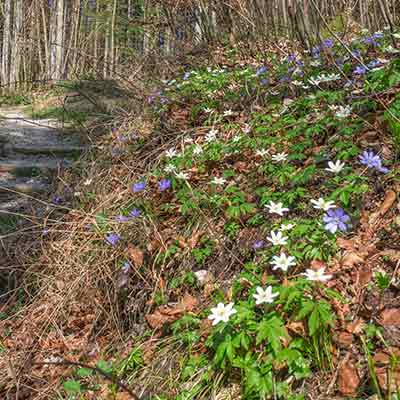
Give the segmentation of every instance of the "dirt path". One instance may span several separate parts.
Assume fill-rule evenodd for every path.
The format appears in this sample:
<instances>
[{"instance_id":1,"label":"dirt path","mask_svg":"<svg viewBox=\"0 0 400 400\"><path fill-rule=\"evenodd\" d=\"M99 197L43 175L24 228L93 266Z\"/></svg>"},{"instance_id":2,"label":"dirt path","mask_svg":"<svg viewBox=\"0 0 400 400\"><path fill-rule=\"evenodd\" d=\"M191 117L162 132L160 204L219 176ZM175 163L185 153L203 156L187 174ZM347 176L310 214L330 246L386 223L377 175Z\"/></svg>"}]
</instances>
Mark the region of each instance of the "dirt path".
<instances>
[{"instance_id":1,"label":"dirt path","mask_svg":"<svg viewBox=\"0 0 400 400\"><path fill-rule=\"evenodd\" d=\"M24 251L19 245L30 241L29 234L38 229L35 225L39 221L52 210L38 199L48 201L50 197L58 176L62 170L72 164L73 160L80 154L84 147L81 135L63 127L60 122L52 120L34 120L28 116L24 107L0 108L0 252L2 272L0 274L0 295L10 288L9 281L15 264L15 255Z\"/></svg>"}]
</instances>

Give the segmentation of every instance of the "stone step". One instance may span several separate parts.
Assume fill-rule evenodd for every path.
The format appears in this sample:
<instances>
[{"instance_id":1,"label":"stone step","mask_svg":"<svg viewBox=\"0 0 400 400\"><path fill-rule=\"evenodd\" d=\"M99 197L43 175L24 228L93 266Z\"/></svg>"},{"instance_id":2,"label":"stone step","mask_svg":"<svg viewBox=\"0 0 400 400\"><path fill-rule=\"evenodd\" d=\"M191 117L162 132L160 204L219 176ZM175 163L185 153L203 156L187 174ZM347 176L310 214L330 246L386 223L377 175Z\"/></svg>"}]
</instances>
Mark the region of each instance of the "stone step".
<instances>
[{"instance_id":1,"label":"stone step","mask_svg":"<svg viewBox=\"0 0 400 400\"><path fill-rule=\"evenodd\" d=\"M42 179L34 178L12 178L8 175L0 178L0 191L1 195L8 197L13 193L22 193L29 194L49 192L51 186L48 182ZM9 199L6 201L10 201Z\"/></svg>"},{"instance_id":2,"label":"stone step","mask_svg":"<svg viewBox=\"0 0 400 400\"><path fill-rule=\"evenodd\" d=\"M29 198L23 197L17 197L19 198L15 198L2 202L0 205L0 217L2 216L6 216L11 214L16 213L29 205L31 201Z\"/></svg>"},{"instance_id":3,"label":"stone step","mask_svg":"<svg viewBox=\"0 0 400 400\"><path fill-rule=\"evenodd\" d=\"M61 143L9 143L4 145L3 150L3 156L10 154L16 153L37 155L41 154L52 155L66 155L79 154L83 152L86 148L83 146L59 142Z\"/></svg>"},{"instance_id":4,"label":"stone step","mask_svg":"<svg viewBox=\"0 0 400 400\"><path fill-rule=\"evenodd\" d=\"M65 167L71 163L66 160L53 159L45 158L28 158L20 159L0 158L0 173L12 173L19 176L26 175L31 175L36 172L48 174L56 172L60 167Z\"/></svg>"}]
</instances>

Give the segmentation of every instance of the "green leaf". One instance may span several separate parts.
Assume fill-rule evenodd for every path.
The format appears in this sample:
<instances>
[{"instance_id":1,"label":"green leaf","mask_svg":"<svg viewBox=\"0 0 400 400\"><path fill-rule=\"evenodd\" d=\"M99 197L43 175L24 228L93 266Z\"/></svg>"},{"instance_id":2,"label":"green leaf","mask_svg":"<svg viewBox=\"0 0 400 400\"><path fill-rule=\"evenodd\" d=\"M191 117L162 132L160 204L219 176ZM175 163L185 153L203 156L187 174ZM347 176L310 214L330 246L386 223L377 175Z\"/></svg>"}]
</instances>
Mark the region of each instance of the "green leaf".
<instances>
[{"instance_id":1,"label":"green leaf","mask_svg":"<svg viewBox=\"0 0 400 400\"><path fill-rule=\"evenodd\" d=\"M98 368L104 372L109 374L112 373L113 369L111 365L105 361L103 360L101 360L96 363L97 368Z\"/></svg>"},{"instance_id":2,"label":"green leaf","mask_svg":"<svg viewBox=\"0 0 400 400\"><path fill-rule=\"evenodd\" d=\"M79 382L74 380L69 380L65 382L64 381L63 386L64 390L69 394L76 394L81 392L81 386Z\"/></svg>"},{"instance_id":3,"label":"green leaf","mask_svg":"<svg viewBox=\"0 0 400 400\"><path fill-rule=\"evenodd\" d=\"M279 352L282 346L281 342L281 338L288 336L282 322L276 315L271 318L266 320L261 321L258 327L258 333L256 339L256 343L257 345L267 339L275 353Z\"/></svg>"},{"instance_id":4,"label":"green leaf","mask_svg":"<svg viewBox=\"0 0 400 400\"><path fill-rule=\"evenodd\" d=\"M93 375L93 370L88 368L79 368L76 373L80 378L88 377Z\"/></svg>"},{"instance_id":5,"label":"green leaf","mask_svg":"<svg viewBox=\"0 0 400 400\"><path fill-rule=\"evenodd\" d=\"M310 335L312 336L317 332L321 325L319 315L318 308L319 307L315 306L310 316L308 321L309 331Z\"/></svg>"}]
</instances>

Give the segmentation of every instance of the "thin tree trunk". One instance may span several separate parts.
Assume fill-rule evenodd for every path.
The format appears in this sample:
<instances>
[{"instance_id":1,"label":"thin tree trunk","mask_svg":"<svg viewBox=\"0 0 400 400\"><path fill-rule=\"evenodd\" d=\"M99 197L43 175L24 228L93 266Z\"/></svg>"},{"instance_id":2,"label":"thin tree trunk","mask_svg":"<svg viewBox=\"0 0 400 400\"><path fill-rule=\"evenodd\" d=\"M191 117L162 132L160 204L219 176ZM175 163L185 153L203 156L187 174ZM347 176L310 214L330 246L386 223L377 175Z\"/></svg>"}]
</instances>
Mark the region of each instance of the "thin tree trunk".
<instances>
[{"instance_id":1,"label":"thin tree trunk","mask_svg":"<svg viewBox=\"0 0 400 400\"><path fill-rule=\"evenodd\" d=\"M5 0L4 5L4 14L3 37L2 55L1 76L1 84L4 90L8 91L9 87L8 86L10 82L10 56L11 34L11 0Z\"/></svg>"}]
</instances>

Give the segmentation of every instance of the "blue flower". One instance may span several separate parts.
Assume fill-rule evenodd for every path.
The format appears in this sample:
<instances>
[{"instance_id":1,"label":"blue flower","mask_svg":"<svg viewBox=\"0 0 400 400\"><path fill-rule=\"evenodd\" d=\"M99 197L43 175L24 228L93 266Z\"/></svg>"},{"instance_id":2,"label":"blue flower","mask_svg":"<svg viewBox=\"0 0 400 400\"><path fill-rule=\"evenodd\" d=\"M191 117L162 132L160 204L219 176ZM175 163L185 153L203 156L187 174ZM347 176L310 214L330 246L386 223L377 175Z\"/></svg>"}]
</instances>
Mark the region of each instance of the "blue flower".
<instances>
[{"instance_id":1,"label":"blue flower","mask_svg":"<svg viewBox=\"0 0 400 400\"><path fill-rule=\"evenodd\" d=\"M363 39L364 43L368 45L376 46L379 44L374 40L376 39L372 36L373 37L367 37Z\"/></svg>"},{"instance_id":2,"label":"blue flower","mask_svg":"<svg viewBox=\"0 0 400 400\"><path fill-rule=\"evenodd\" d=\"M129 216L132 218L135 218L140 216L141 215L141 211L139 209L135 208L133 209L129 212Z\"/></svg>"},{"instance_id":3,"label":"blue flower","mask_svg":"<svg viewBox=\"0 0 400 400\"><path fill-rule=\"evenodd\" d=\"M334 43L335 42L331 39L327 39L322 42L322 43L324 47L329 48L333 47Z\"/></svg>"},{"instance_id":4,"label":"blue flower","mask_svg":"<svg viewBox=\"0 0 400 400\"><path fill-rule=\"evenodd\" d=\"M359 58L361 56L361 52L360 51L356 49L357 50L353 50L352 53L352 55L357 58Z\"/></svg>"},{"instance_id":5,"label":"blue flower","mask_svg":"<svg viewBox=\"0 0 400 400\"><path fill-rule=\"evenodd\" d=\"M116 233L110 233L106 235L105 239L106 243L107 243L112 246L115 247L121 239L121 236Z\"/></svg>"},{"instance_id":6,"label":"blue flower","mask_svg":"<svg viewBox=\"0 0 400 400\"><path fill-rule=\"evenodd\" d=\"M263 240L257 240L253 243L252 247L255 251L256 250L263 248L265 245L265 241Z\"/></svg>"},{"instance_id":7,"label":"blue flower","mask_svg":"<svg viewBox=\"0 0 400 400\"><path fill-rule=\"evenodd\" d=\"M56 195L53 199L53 203L56 204L61 204L62 200L61 197L57 196Z\"/></svg>"},{"instance_id":8,"label":"blue flower","mask_svg":"<svg viewBox=\"0 0 400 400\"><path fill-rule=\"evenodd\" d=\"M140 182L138 182L132 185L132 190L134 193L142 191L146 188L146 182L142 181Z\"/></svg>"},{"instance_id":9,"label":"blue flower","mask_svg":"<svg viewBox=\"0 0 400 400\"><path fill-rule=\"evenodd\" d=\"M364 75L367 71L367 69L362 65L358 65L355 69L353 73L356 75Z\"/></svg>"},{"instance_id":10,"label":"blue flower","mask_svg":"<svg viewBox=\"0 0 400 400\"><path fill-rule=\"evenodd\" d=\"M170 188L171 186L171 180L167 179L163 179L158 182L158 188L161 192L166 190Z\"/></svg>"},{"instance_id":11,"label":"blue flower","mask_svg":"<svg viewBox=\"0 0 400 400\"><path fill-rule=\"evenodd\" d=\"M381 32L376 32L371 36L375 39L380 39L384 37L383 33Z\"/></svg>"},{"instance_id":12,"label":"blue flower","mask_svg":"<svg viewBox=\"0 0 400 400\"><path fill-rule=\"evenodd\" d=\"M183 79L184 80L186 80L190 77L191 73L189 72L185 72Z\"/></svg>"},{"instance_id":13,"label":"blue flower","mask_svg":"<svg viewBox=\"0 0 400 400\"><path fill-rule=\"evenodd\" d=\"M263 78L260 82L261 85L265 86L269 84L269 79L267 78Z\"/></svg>"},{"instance_id":14,"label":"blue flower","mask_svg":"<svg viewBox=\"0 0 400 400\"><path fill-rule=\"evenodd\" d=\"M320 47L318 46L314 46L316 47L313 47L311 51L313 58L320 58Z\"/></svg>"},{"instance_id":15,"label":"blue flower","mask_svg":"<svg viewBox=\"0 0 400 400\"><path fill-rule=\"evenodd\" d=\"M262 66L258 68L256 72L256 76L259 76L267 72L268 71L268 67L264 66Z\"/></svg>"},{"instance_id":16,"label":"blue flower","mask_svg":"<svg viewBox=\"0 0 400 400\"><path fill-rule=\"evenodd\" d=\"M373 60L371 61L367 64L367 66L368 68L373 69L379 67L381 64L382 63L378 60Z\"/></svg>"},{"instance_id":17,"label":"blue flower","mask_svg":"<svg viewBox=\"0 0 400 400\"><path fill-rule=\"evenodd\" d=\"M349 215L346 214L342 208L335 208L327 211L323 218L323 222L325 223L325 229L334 234L338 230L342 231L346 231L348 228L346 224L350 219Z\"/></svg>"},{"instance_id":18,"label":"blue flower","mask_svg":"<svg viewBox=\"0 0 400 400\"><path fill-rule=\"evenodd\" d=\"M365 151L360 155L359 159L360 163L368 167L368 168L372 168L377 170L382 173L386 173L390 170L387 168L382 166L382 161L380 157L378 155L371 151Z\"/></svg>"}]
</instances>

